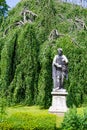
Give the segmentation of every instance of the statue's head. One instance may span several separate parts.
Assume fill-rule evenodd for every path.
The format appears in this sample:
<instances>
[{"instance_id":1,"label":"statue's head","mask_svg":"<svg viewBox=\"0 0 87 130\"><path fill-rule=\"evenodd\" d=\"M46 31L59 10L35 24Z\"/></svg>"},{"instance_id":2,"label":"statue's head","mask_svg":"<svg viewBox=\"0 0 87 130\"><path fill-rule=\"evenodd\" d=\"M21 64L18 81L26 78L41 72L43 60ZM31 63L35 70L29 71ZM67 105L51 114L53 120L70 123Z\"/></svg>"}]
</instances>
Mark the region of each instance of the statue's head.
<instances>
[{"instance_id":1,"label":"statue's head","mask_svg":"<svg viewBox=\"0 0 87 130\"><path fill-rule=\"evenodd\" d=\"M58 54L60 57L63 53L63 52L62 48L58 48Z\"/></svg>"}]
</instances>

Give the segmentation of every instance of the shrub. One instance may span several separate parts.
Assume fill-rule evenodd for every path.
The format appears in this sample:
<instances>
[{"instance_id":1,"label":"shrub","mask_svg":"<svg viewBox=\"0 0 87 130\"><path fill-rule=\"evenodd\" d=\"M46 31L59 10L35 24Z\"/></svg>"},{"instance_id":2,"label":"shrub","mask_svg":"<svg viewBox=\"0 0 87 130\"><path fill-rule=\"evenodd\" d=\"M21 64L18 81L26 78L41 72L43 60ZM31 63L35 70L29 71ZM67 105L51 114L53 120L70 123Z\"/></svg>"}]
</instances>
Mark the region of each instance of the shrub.
<instances>
[{"instance_id":1,"label":"shrub","mask_svg":"<svg viewBox=\"0 0 87 130\"><path fill-rule=\"evenodd\" d=\"M13 130L20 130L18 129L25 130L55 130L56 128L56 119L54 115L42 113L41 115L41 113L37 114L32 113L22 112L18 113L20 112L16 112L10 116L7 120L6 122L2 123L0 123L0 128L6 130L4 129Z\"/></svg>"},{"instance_id":2,"label":"shrub","mask_svg":"<svg viewBox=\"0 0 87 130\"><path fill-rule=\"evenodd\" d=\"M0 122L3 122L4 121L4 117L6 113L6 100L5 99L0 97Z\"/></svg>"},{"instance_id":3,"label":"shrub","mask_svg":"<svg viewBox=\"0 0 87 130\"><path fill-rule=\"evenodd\" d=\"M82 128L83 130L87 130L87 110L85 109L84 108L84 113L82 121Z\"/></svg>"},{"instance_id":4,"label":"shrub","mask_svg":"<svg viewBox=\"0 0 87 130\"><path fill-rule=\"evenodd\" d=\"M77 114L77 110L76 109L72 109L67 113L66 114L63 121L62 125L62 129L64 130L68 129L66 130L82 130L81 127L81 117Z\"/></svg>"},{"instance_id":5,"label":"shrub","mask_svg":"<svg viewBox=\"0 0 87 130\"><path fill-rule=\"evenodd\" d=\"M64 130L87 130L87 112L85 109L83 114L78 114L76 108L72 109L70 109L70 111L66 113L63 121L61 125L61 129Z\"/></svg>"}]
</instances>

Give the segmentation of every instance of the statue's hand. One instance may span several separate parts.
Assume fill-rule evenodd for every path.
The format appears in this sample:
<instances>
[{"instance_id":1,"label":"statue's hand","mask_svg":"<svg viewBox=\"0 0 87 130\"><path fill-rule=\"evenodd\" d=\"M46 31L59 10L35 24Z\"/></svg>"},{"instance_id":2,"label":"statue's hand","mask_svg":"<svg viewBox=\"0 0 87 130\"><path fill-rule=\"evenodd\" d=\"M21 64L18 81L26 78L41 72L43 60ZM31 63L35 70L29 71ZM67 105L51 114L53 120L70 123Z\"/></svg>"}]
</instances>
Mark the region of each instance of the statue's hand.
<instances>
[{"instance_id":1,"label":"statue's hand","mask_svg":"<svg viewBox=\"0 0 87 130\"><path fill-rule=\"evenodd\" d=\"M57 64L58 69L59 68L62 68L62 65Z\"/></svg>"},{"instance_id":2,"label":"statue's hand","mask_svg":"<svg viewBox=\"0 0 87 130\"><path fill-rule=\"evenodd\" d=\"M62 65L57 64L59 63L54 63L54 65L58 68L62 68Z\"/></svg>"}]
</instances>

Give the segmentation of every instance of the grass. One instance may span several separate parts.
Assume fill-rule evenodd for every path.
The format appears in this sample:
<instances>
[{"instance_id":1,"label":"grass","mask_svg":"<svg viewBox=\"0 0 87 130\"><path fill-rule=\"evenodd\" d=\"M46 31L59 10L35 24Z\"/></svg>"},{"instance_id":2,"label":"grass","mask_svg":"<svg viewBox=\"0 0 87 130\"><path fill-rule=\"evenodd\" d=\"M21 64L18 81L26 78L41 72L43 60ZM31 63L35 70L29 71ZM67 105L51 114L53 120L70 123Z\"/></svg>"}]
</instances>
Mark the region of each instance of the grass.
<instances>
[{"instance_id":1,"label":"grass","mask_svg":"<svg viewBox=\"0 0 87 130\"><path fill-rule=\"evenodd\" d=\"M7 111L8 116L9 116L16 112L23 112L30 113L39 114L37 113L41 114L40 113L46 114L48 111L44 109L41 110L39 107L40 106L30 106L32 107L28 106L24 106L18 105L19 106L9 107L8 107L6 111Z\"/></svg>"}]
</instances>

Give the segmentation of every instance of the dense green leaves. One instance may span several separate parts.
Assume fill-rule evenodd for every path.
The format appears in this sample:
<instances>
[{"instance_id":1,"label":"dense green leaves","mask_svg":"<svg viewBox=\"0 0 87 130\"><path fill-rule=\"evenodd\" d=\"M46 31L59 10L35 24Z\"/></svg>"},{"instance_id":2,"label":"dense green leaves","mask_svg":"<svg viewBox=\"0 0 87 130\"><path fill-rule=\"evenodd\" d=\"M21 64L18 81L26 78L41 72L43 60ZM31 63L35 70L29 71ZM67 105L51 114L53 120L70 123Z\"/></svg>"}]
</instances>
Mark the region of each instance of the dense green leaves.
<instances>
[{"instance_id":1,"label":"dense green leaves","mask_svg":"<svg viewBox=\"0 0 87 130\"><path fill-rule=\"evenodd\" d=\"M48 113L48 111L39 109L38 107L21 107L15 106L17 107L13 107L9 108L6 116L2 122L0 122L0 129L7 130L5 129L12 130L19 130L17 129L26 130L56 130L56 116Z\"/></svg>"},{"instance_id":2,"label":"dense green leaves","mask_svg":"<svg viewBox=\"0 0 87 130\"><path fill-rule=\"evenodd\" d=\"M51 101L51 93L53 85L52 80L52 63L53 57L57 54L57 50L59 47L63 48L64 53L69 60L69 77L64 86L67 90L69 94L68 93L67 102L68 106L74 106L73 105L79 106L84 103L85 105L87 101L86 95L87 97L87 73L86 69L87 63L86 61L87 57L87 51L86 53L87 46L86 42L87 37L86 33L87 33L86 27L87 21L86 15L87 13L87 9L83 9L79 7L68 4L61 3L57 1L49 0L37 1L33 0L24 0L19 3L13 10L9 12L9 15L2 27L0 33L1 38L0 39L0 59L1 57L0 64L0 90L2 90L9 103L21 103L30 105L34 104L38 104L46 108L50 107ZM21 13L25 9L29 10L37 14L37 18L31 23L28 21L19 25L14 24L17 23L24 22ZM59 36L57 39L49 40L50 32L54 29L58 29ZM85 27L80 23L75 21L78 19L84 23ZM6 34L4 33L7 28ZM3 33L5 34L3 37Z\"/></svg>"},{"instance_id":3,"label":"dense green leaves","mask_svg":"<svg viewBox=\"0 0 87 130\"><path fill-rule=\"evenodd\" d=\"M6 0L0 0L0 26L5 16L6 17L7 16L8 8L10 7L6 4Z\"/></svg>"},{"instance_id":4,"label":"dense green leaves","mask_svg":"<svg viewBox=\"0 0 87 130\"><path fill-rule=\"evenodd\" d=\"M65 129L70 130L86 130L87 128L87 111L85 108L82 115L82 113L80 114L77 113L77 109L75 108L73 109L71 109L65 114L64 119L61 125L61 129L63 130L67 130Z\"/></svg>"}]
</instances>

